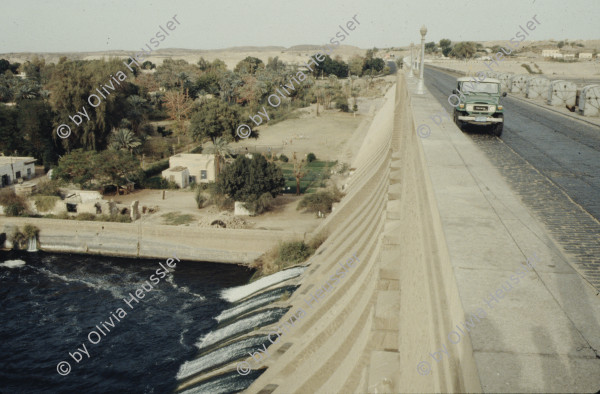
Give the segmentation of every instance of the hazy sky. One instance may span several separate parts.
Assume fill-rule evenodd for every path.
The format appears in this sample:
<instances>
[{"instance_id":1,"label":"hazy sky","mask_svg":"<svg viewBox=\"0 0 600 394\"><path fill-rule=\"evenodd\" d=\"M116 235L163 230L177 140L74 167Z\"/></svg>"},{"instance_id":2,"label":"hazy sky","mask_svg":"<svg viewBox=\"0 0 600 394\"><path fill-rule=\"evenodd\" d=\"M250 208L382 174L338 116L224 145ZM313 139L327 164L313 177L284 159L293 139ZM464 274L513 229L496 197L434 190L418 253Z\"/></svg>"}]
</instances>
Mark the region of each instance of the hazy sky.
<instances>
[{"instance_id":1,"label":"hazy sky","mask_svg":"<svg viewBox=\"0 0 600 394\"><path fill-rule=\"evenodd\" d=\"M343 43L365 48L407 45L420 40L419 27L424 24L428 27L427 41L438 41L442 38L449 38L453 41L509 40L534 14L541 23L527 39L599 39L600 0L509 0L493 1L471 0L259 0L178 0L156 1L128 0L0 0L0 52L43 52L123 50L136 50L145 45L174 14L181 23L158 48L216 49L237 46L261 46L274 45L287 47L302 44L324 44L339 31L338 25L343 24L356 14L360 25Z\"/></svg>"}]
</instances>

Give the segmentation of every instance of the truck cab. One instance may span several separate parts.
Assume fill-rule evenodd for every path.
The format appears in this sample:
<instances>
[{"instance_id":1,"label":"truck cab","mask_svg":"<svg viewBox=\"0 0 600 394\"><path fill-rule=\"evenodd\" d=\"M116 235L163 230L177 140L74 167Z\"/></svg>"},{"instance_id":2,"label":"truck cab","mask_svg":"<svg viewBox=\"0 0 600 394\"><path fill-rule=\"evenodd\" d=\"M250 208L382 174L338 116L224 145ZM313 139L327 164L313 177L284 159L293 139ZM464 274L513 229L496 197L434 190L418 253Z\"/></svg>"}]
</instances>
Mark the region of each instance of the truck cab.
<instances>
[{"instance_id":1,"label":"truck cab","mask_svg":"<svg viewBox=\"0 0 600 394\"><path fill-rule=\"evenodd\" d=\"M500 98L506 96L506 92L501 94L501 84L499 80L495 79L486 79L482 81L478 81L471 77L463 77L457 79L457 89L453 89L453 94L459 97L460 101L455 107L454 112L454 120L458 127L462 129L465 124L469 124L486 127L492 131L497 136L502 135L504 119L503 106L500 102Z\"/></svg>"}]
</instances>

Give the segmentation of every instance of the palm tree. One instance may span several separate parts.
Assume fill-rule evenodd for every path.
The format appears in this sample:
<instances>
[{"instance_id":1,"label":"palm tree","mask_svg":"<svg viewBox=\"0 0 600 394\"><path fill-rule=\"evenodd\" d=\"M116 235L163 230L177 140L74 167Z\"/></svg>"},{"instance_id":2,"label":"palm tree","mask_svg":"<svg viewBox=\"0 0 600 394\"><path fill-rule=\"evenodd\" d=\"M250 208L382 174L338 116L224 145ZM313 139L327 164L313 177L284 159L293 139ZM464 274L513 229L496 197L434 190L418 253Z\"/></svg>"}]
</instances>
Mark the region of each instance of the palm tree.
<instances>
[{"instance_id":1,"label":"palm tree","mask_svg":"<svg viewBox=\"0 0 600 394\"><path fill-rule=\"evenodd\" d=\"M206 149L206 152L215 154L216 162L216 175L220 174L220 163L222 158L228 158L232 157L232 153L227 141L221 137L216 137L211 146Z\"/></svg>"},{"instance_id":2,"label":"palm tree","mask_svg":"<svg viewBox=\"0 0 600 394\"><path fill-rule=\"evenodd\" d=\"M146 119L147 115L150 111L149 105L145 99L137 95L133 95L127 98L128 108L127 113L127 118L131 121L133 130L137 134L140 126Z\"/></svg>"},{"instance_id":3,"label":"palm tree","mask_svg":"<svg viewBox=\"0 0 600 394\"><path fill-rule=\"evenodd\" d=\"M112 149L119 150L128 150L131 154L138 149L142 144L142 143L134 134L131 130L124 128L117 129L113 129L109 141L109 145Z\"/></svg>"}]
</instances>

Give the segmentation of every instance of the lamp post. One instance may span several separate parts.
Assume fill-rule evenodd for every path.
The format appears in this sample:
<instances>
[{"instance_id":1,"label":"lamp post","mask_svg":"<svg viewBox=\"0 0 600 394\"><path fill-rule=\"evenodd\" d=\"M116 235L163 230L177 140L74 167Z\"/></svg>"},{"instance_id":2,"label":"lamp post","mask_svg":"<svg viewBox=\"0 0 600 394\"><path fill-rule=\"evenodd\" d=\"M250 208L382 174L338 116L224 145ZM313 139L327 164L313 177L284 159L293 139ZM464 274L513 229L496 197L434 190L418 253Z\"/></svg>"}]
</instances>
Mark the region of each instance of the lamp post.
<instances>
[{"instance_id":1,"label":"lamp post","mask_svg":"<svg viewBox=\"0 0 600 394\"><path fill-rule=\"evenodd\" d=\"M409 77L412 78L414 77L414 63L415 65L414 56L414 43L411 43L410 46L411 50L411 54L410 61L411 61L410 68Z\"/></svg>"},{"instance_id":2,"label":"lamp post","mask_svg":"<svg viewBox=\"0 0 600 394\"><path fill-rule=\"evenodd\" d=\"M417 89L417 94L423 94L425 93L424 88L424 54L425 36L427 32L427 28L423 25L420 30L421 36L422 36L421 41L421 53L420 70L420 74Z\"/></svg>"}]
</instances>

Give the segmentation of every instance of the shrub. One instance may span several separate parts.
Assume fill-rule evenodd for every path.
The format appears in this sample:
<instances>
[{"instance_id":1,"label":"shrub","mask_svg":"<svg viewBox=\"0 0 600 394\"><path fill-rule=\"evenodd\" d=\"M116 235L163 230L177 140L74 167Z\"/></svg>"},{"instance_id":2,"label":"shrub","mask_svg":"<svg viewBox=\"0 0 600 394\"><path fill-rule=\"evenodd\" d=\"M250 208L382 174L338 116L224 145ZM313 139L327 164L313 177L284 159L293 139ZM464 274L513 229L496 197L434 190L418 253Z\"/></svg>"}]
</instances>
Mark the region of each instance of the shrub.
<instances>
[{"instance_id":1,"label":"shrub","mask_svg":"<svg viewBox=\"0 0 600 394\"><path fill-rule=\"evenodd\" d=\"M21 246L29 239L25 238L25 235L20 231L19 231L18 227L15 227L13 231L9 232L7 235L7 239L13 243L13 247L17 249L21 248Z\"/></svg>"},{"instance_id":2,"label":"shrub","mask_svg":"<svg viewBox=\"0 0 600 394\"><path fill-rule=\"evenodd\" d=\"M162 173L162 171L163 171L169 168L169 159L165 159L154 163L147 168L144 172L145 177L149 178Z\"/></svg>"},{"instance_id":3,"label":"shrub","mask_svg":"<svg viewBox=\"0 0 600 394\"><path fill-rule=\"evenodd\" d=\"M296 210L305 209L309 212L318 212L327 213L331 212L333 203L335 202L339 202L344 195L341 191L334 186L331 191L320 191L313 194L309 194L304 196L300 202L299 202Z\"/></svg>"},{"instance_id":4,"label":"shrub","mask_svg":"<svg viewBox=\"0 0 600 394\"><path fill-rule=\"evenodd\" d=\"M27 207L25 199L23 197L16 195L14 191L10 189L2 189L0 192L0 204L5 208L5 212L6 216L19 216L25 212Z\"/></svg>"},{"instance_id":5,"label":"shrub","mask_svg":"<svg viewBox=\"0 0 600 394\"><path fill-rule=\"evenodd\" d=\"M290 242L284 242L279 245L279 255L276 262L283 265L284 267L286 263L290 264L299 263L307 259L311 254L311 248L302 241L292 241Z\"/></svg>"},{"instance_id":6,"label":"shrub","mask_svg":"<svg viewBox=\"0 0 600 394\"><path fill-rule=\"evenodd\" d=\"M272 196L269 192L265 192L258 199L253 195L248 202L245 203L244 206L247 209L257 215L261 214L269 210L272 206L274 198Z\"/></svg>"},{"instance_id":7,"label":"shrub","mask_svg":"<svg viewBox=\"0 0 600 394\"><path fill-rule=\"evenodd\" d=\"M42 212L46 212L52 210L57 202L61 198L53 195L36 195L32 197L34 201L36 207L38 211Z\"/></svg>"},{"instance_id":8,"label":"shrub","mask_svg":"<svg viewBox=\"0 0 600 394\"><path fill-rule=\"evenodd\" d=\"M170 189L178 189L180 188L178 184L175 182L171 180L170 180L168 181L167 182L167 188Z\"/></svg>"},{"instance_id":9,"label":"shrub","mask_svg":"<svg viewBox=\"0 0 600 394\"><path fill-rule=\"evenodd\" d=\"M197 204L198 209L202 209L204 205L207 201L207 198L204 196L201 188L197 188L196 191L195 199Z\"/></svg>"},{"instance_id":10,"label":"shrub","mask_svg":"<svg viewBox=\"0 0 600 394\"><path fill-rule=\"evenodd\" d=\"M111 215L105 214L101 214L103 215L95 215L95 217L91 219L77 219L80 220L92 220L104 222L111 222L130 223L131 219L129 215L123 214L115 214Z\"/></svg>"},{"instance_id":11,"label":"shrub","mask_svg":"<svg viewBox=\"0 0 600 394\"><path fill-rule=\"evenodd\" d=\"M4 211L6 216L20 216L24 214L25 213L25 209L21 204L17 203L12 203L5 206Z\"/></svg>"},{"instance_id":12,"label":"shrub","mask_svg":"<svg viewBox=\"0 0 600 394\"><path fill-rule=\"evenodd\" d=\"M282 154L279 156L279 160L281 160L283 162L288 162L289 160L289 159L286 155Z\"/></svg>"},{"instance_id":13,"label":"shrub","mask_svg":"<svg viewBox=\"0 0 600 394\"><path fill-rule=\"evenodd\" d=\"M60 182L56 180L42 180L37 184L35 195L51 196L55 196L62 197L61 191L59 186Z\"/></svg>"},{"instance_id":14,"label":"shrub","mask_svg":"<svg viewBox=\"0 0 600 394\"><path fill-rule=\"evenodd\" d=\"M312 152L307 155L307 161L308 163L312 162L316 160L316 155Z\"/></svg>"},{"instance_id":15,"label":"shrub","mask_svg":"<svg viewBox=\"0 0 600 394\"><path fill-rule=\"evenodd\" d=\"M53 214L48 214L43 216L43 218L58 219L63 219L63 220L72 218L71 217L67 212L62 212L57 215Z\"/></svg>"},{"instance_id":16,"label":"shrub","mask_svg":"<svg viewBox=\"0 0 600 394\"><path fill-rule=\"evenodd\" d=\"M31 239L32 238L37 238L38 235L40 231L36 226L30 224L26 224L23 229L23 234L27 240Z\"/></svg>"},{"instance_id":17,"label":"shrub","mask_svg":"<svg viewBox=\"0 0 600 394\"><path fill-rule=\"evenodd\" d=\"M96 215L91 213L79 213L75 218L76 220L87 221L93 221L96 219Z\"/></svg>"},{"instance_id":18,"label":"shrub","mask_svg":"<svg viewBox=\"0 0 600 394\"><path fill-rule=\"evenodd\" d=\"M309 212L319 212L326 213L331 212L332 205L334 201L334 199L331 193L327 191L322 191L312 194L305 195L299 203L296 210L305 209Z\"/></svg>"}]
</instances>

